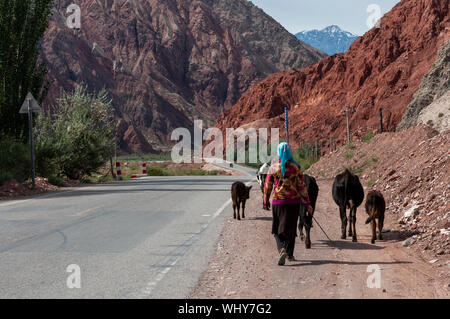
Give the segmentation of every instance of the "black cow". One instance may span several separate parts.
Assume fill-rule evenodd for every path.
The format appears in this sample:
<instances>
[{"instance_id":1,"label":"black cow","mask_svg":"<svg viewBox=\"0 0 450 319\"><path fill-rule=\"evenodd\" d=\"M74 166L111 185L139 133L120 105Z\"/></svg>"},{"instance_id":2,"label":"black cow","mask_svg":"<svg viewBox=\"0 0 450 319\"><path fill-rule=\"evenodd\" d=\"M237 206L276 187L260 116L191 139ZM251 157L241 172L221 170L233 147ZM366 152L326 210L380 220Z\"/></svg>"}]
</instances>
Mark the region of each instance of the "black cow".
<instances>
[{"instance_id":1,"label":"black cow","mask_svg":"<svg viewBox=\"0 0 450 319\"><path fill-rule=\"evenodd\" d=\"M235 220L236 218L236 208L237 210L237 219L240 220L240 208L242 202L242 218L245 218L245 204L247 199L249 199L249 194L252 187L252 186L249 187L245 186L245 184L241 182L236 182L232 184L231 195L233 204L234 218Z\"/></svg>"},{"instance_id":2,"label":"black cow","mask_svg":"<svg viewBox=\"0 0 450 319\"><path fill-rule=\"evenodd\" d=\"M366 224L371 223L372 233L372 238L371 243L374 244L376 239L376 219L378 219L378 230L379 232L378 239L382 241L382 229L383 229L386 204L383 196L380 192L376 191L372 191L368 193L366 200L365 207L366 212L370 217L366 220Z\"/></svg>"},{"instance_id":3,"label":"black cow","mask_svg":"<svg viewBox=\"0 0 450 319\"><path fill-rule=\"evenodd\" d=\"M299 223L298 227L300 232L300 238L302 241L305 240L305 246L307 249L311 249L310 231L312 224L312 217L307 212L307 208L301 205L299 217ZM313 214L316 206L317 197L318 199L319 188L315 179L315 178L305 174L304 176L311 205L313 209ZM303 233L303 229L305 226L306 238Z\"/></svg>"},{"instance_id":4,"label":"black cow","mask_svg":"<svg viewBox=\"0 0 450 319\"><path fill-rule=\"evenodd\" d=\"M358 177L346 169L344 173L337 175L334 181L332 189L332 198L339 207L342 225L341 226L342 234L341 238L346 239L347 216L346 209L350 208L349 217L349 229L348 236L352 236L353 242L357 242L356 223L356 217L357 207L360 206L364 199L364 190Z\"/></svg>"}]
</instances>

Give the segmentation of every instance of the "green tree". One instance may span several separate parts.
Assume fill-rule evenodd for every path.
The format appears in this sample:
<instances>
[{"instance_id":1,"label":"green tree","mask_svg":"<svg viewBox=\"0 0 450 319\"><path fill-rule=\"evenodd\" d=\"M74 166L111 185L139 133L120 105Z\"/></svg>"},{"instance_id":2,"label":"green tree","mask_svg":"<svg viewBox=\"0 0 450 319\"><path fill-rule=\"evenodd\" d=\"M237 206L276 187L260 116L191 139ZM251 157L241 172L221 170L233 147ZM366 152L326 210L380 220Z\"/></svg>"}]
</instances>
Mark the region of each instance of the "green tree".
<instances>
[{"instance_id":1,"label":"green tree","mask_svg":"<svg viewBox=\"0 0 450 319\"><path fill-rule=\"evenodd\" d=\"M41 40L47 27L53 0L0 0L0 119L1 125L0 132L26 141L28 137L27 130L27 117L17 113L29 90L41 104L49 90L45 82L46 68L43 62L38 62L40 45Z\"/></svg>"},{"instance_id":2,"label":"green tree","mask_svg":"<svg viewBox=\"0 0 450 319\"><path fill-rule=\"evenodd\" d=\"M104 89L96 95L88 93L86 88L78 86L72 94L64 93L50 114L42 114L37 117L35 130L36 138L36 160L38 172L45 176L53 174L64 175L72 179L80 179L95 172L109 160L115 149L116 122L112 105Z\"/></svg>"}]
</instances>

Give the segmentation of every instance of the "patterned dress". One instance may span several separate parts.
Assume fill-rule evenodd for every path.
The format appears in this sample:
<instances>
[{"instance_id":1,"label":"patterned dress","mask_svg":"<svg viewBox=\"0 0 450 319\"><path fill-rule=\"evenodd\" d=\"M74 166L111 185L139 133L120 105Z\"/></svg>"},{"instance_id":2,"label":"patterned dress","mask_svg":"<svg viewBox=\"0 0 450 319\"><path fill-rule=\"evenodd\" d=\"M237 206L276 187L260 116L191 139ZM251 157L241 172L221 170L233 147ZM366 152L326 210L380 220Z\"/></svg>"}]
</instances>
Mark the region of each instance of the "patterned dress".
<instances>
[{"instance_id":1,"label":"patterned dress","mask_svg":"<svg viewBox=\"0 0 450 319\"><path fill-rule=\"evenodd\" d=\"M273 164L270 168L266 180L264 191L264 203L266 207L268 203L273 189L272 210L273 219L272 222L272 234L278 236L281 240L290 242L291 248L287 247L289 251L294 249L297 225L300 209L300 205L310 206L310 202L303 173L300 167L294 163L287 161L285 168L285 177L282 176L281 167L281 163Z\"/></svg>"},{"instance_id":2,"label":"patterned dress","mask_svg":"<svg viewBox=\"0 0 450 319\"><path fill-rule=\"evenodd\" d=\"M285 168L285 177L282 176L281 167L281 163L276 163L271 166L267 175L264 190L264 202L266 205L269 201L273 189L272 205L293 204L302 204L306 207L310 205L308 194L304 177L302 170L299 166L292 162L288 161Z\"/></svg>"}]
</instances>

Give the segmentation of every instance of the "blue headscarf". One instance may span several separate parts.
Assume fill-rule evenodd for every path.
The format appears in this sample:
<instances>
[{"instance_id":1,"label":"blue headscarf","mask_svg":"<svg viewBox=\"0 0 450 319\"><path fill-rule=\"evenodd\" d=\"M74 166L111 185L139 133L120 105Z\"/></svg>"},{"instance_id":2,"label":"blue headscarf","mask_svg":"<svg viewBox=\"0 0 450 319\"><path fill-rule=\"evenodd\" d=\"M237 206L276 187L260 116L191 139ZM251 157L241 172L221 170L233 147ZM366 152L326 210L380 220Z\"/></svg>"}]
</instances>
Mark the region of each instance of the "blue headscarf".
<instances>
[{"instance_id":1,"label":"blue headscarf","mask_svg":"<svg viewBox=\"0 0 450 319\"><path fill-rule=\"evenodd\" d=\"M278 149L278 155L280 159L281 163L281 166L282 176L285 177L285 166L287 161L290 161L300 166L294 159L290 148L288 144L285 142L283 142L279 144Z\"/></svg>"}]
</instances>

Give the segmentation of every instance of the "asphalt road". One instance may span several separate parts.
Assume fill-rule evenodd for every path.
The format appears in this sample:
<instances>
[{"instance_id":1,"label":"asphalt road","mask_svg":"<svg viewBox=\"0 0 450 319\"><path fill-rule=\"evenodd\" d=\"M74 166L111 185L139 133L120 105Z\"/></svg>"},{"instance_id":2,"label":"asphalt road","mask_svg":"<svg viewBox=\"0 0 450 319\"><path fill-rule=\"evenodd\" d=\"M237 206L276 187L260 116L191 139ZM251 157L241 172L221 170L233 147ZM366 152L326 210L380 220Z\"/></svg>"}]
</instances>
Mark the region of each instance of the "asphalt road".
<instances>
[{"instance_id":1,"label":"asphalt road","mask_svg":"<svg viewBox=\"0 0 450 319\"><path fill-rule=\"evenodd\" d=\"M197 283L215 249L215 245L227 214L231 214L230 189L233 182L237 180L249 182L253 177L219 177L150 177L133 181L98 185L21 200L0 202L0 298L187 298ZM82 288L68 288L79 283ZM238 168L253 173L252 169Z\"/></svg>"}]
</instances>

